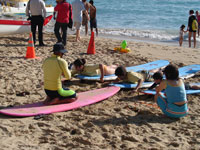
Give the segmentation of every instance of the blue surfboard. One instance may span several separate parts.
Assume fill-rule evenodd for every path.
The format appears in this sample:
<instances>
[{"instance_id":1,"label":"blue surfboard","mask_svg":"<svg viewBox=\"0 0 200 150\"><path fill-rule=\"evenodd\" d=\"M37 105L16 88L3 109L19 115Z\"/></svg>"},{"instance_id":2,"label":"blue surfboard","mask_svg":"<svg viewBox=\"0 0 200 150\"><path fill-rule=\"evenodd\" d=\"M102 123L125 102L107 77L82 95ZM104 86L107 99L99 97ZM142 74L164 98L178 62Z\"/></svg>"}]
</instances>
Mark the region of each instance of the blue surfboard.
<instances>
[{"instance_id":1,"label":"blue surfboard","mask_svg":"<svg viewBox=\"0 0 200 150\"><path fill-rule=\"evenodd\" d=\"M147 70L149 71L155 69L161 68L167 66L169 63L169 61L165 60L159 60L151 62L144 64L135 66L127 67L126 66L127 71L133 71L135 72L143 70ZM100 80L100 76L99 75L95 76L90 76L80 75L75 76L80 79L87 80ZM114 75L114 74L112 75L108 75L104 76L104 80L114 80L118 77Z\"/></svg>"},{"instance_id":2,"label":"blue surfboard","mask_svg":"<svg viewBox=\"0 0 200 150\"><path fill-rule=\"evenodd\" d=\"M190 65L179 68L179 76L184 79L190 78L191 77L195 75L196 73L200 72L200 64L192 64L194 65Z\"/></svg>"},{"instance_id":3,"label":"blue surfboard","mask_svg":"<svg viewBox=\"0 0 200 150\"><path fill-rule=\"evenodd\" d=\"M155 95L156 93L156 91L154 90L145 90L140 92L142 93L150 95ZM186 94L199 94L200 92L200 90L196 90L190 89L191 90L186 90ZM200 85L200 83L192 83L192 85ZM162 92L160 93L164 94L164 92Z\"/></svg>"},{"instance_id":4,"label":"blue surfboard","mask_svg":"<svg viewBox=\"0 0 200 150\"><path fill-rule=\"evenodd\" d=\"M196 64L192 65L190 65L179 68L179 77L180 77L184 79L188 78L193 76L200 71L200 65ZM113 83L109 85L116 86L123 88L134 88L138 85L137 84L127 83ZM142 88L146 87L146 88L151 86L154 83L152 82L144 82L141 87L144 87Z\"/></svg>"},{"instance_id":5,"label":"blue surfboard","mask_svg":"<svg viewBox=\"0 0 200 150\"><path fill-rule=\"evenodd\" d=\"M115 86L122 88L134 88L138 85L137 84L125 83L113 83L108 85ZM143 82L141 86L142 88L146 88L151 86L154 82Z\"/></svg>"},{"instance_id":6,"label":"blue surfboard","mask_svg":"<svg viewBox=\"0 0 200 150\"><path fill-rule=\"evenodd\" d=\"M137 72L143 70L148 70L148 71L164 67L168 65L169 63L169 61L167 60L158 60L156 61L151 62L144 64L135 66L127 67L126 68L127 71L132 71Z\"/></svg>"}]
</instances>

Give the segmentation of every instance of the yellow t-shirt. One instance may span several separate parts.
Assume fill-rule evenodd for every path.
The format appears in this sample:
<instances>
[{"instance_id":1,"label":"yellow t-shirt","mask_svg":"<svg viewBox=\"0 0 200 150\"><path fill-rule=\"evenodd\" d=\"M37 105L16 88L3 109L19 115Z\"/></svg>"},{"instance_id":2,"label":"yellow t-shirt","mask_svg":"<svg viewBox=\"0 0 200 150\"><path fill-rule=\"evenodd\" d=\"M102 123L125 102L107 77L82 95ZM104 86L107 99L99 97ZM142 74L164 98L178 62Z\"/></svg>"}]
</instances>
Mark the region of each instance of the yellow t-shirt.
<instances>
[{"instance_id":1,"label":"yellow t-shirt","mask_svg":"<svg viewBox=\"0 0 200 150\"><path fill-rule=\"evenodd\" d=\"M69 71L67 62L59 56L57 56L53 54L52 57L47 58L44 62L42 67L44 74L44 89L51 90L58 90L62 88L61 79L61 78L62 72L67 80L71 78L71 72Z\"/></svg>"},{"instance_id":2,"label":"yellow t-shirt","mask_svg":"<svg viewBox=\"0 0 200 150\"><path fill-rule=\"evenodd\" d=\"M83 71L80 71L72 70L72 74L73 76L77 74L85 75L88 76L92 76L101 75L100 68L99 70L99 65L98 64L96 65L88 64L90 65L84 65Z\"/></svg>"},{"instance_id":3,"label":"yellow t-shirt","mask_svg":"<svg viewBox=\"0 0 200 150\"><path fill-rule=\"evenodd\" d=\"M134 83L134 84L138 82L138 80L142 79L143 81L144 79L144 78L143 74L135 72L127 72L127 79L126 77L125 82L129 82Z\"/></svg>"}]
</instances>

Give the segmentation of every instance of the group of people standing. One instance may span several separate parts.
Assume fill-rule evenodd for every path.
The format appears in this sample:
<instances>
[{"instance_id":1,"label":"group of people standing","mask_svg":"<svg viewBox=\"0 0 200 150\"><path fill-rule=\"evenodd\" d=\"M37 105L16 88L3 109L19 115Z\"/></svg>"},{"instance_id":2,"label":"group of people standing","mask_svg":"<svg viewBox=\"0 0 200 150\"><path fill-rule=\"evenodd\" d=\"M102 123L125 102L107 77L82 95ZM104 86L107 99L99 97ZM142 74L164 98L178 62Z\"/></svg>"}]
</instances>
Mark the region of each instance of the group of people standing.
<instances>
[{"instance_id":1,"label":"group of people standing","mask_svg":"<svg viewBox=\"0 0 200 150\"><path fill-rule=\"evenodd\" d=\"M200 16L198 12L199 11L196 11L196 15L194 14L194 10L190 10L189 12L188 25L186 32L184 29L185 29L185 25L183 25L185 24L181 25L180 29L179 44L181 47L183 42L184 37L184 33L189 32L188 35L189 48L190 46L191 48L191 39L193 36L194 48L196 48L196 35L197 33L199 37L200 31Z\"/></svg>"},{"instance_id":2,"label":"group of people standing","mask_svg":"<svg viewBox=\"0 0 200 150\"><path fill-rule=\"evenodd\" d=\"M80 31L81 25L85 26L85 35L89 34L88 33L88 23L90 20L90 24L91 32L93 32L93 28L96 28L96 35L98 35L98 31L96 17L96 8L93 3L94 3L93 0L90 0L88 3L87 0L74 0L71 4L67 2L65 1L67 0L56 0L57 5L55 6L54 11L54 18L56 21L54 28L54 32L57 39L57 43L61 43L65 46L66 46L67 40L67 29L70 28L69 23L73 22L73 24L76 30L76 42L80 41ZM43 0L29 0L26 10L26 15L30 18L27 18L31 20L31 30L33 35L34 45L36 42L36 30L38 26L38 34L39 46L46 46L43 42L43 34L42 32L43 28L44 20L46 17L46 11L45 4Z\"/></svg>"}]
</instances>

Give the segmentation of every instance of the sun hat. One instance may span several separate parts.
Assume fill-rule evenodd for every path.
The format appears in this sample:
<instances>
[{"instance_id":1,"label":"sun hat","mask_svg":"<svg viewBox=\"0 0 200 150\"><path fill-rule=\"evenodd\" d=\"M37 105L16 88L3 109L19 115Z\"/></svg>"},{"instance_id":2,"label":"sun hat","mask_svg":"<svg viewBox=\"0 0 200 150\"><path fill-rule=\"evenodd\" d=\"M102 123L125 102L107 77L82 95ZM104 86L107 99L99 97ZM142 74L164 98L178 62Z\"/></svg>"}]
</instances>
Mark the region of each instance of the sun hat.
<instances>
[{"instance_id":1,"label":"sun hat","mask_svg":"<svg viewBox=\"0 0 200 150\"><path fill-rule=\"evenodd\" d=\"M53 47L53 51L51 52L57 52L66 53L68 51L63 47L65 46L61 43L56 43Z\"/></svg>"}]
</instances>

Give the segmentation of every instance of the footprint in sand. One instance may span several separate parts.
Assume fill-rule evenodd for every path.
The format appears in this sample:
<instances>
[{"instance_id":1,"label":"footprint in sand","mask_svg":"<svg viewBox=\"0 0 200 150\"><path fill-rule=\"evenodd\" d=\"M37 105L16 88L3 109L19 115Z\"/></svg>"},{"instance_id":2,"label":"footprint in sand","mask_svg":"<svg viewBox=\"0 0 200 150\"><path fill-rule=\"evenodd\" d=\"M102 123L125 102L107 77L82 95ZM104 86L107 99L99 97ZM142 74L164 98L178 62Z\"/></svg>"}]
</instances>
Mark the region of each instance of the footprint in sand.
<instances>
[{"instance_id":1,"label":"footprint in sand","mask_svg":"<svg viewBox=\"0 0 200 150\"><path fill-rule=\"evenodd\" d=\"M81 144L88 145L92 145L92 144L89 140L85 140L84 138L77 137L79 138L74 138L74 142L75 141Z\"/></svg>"}]
</instances>

